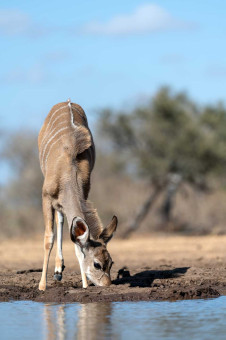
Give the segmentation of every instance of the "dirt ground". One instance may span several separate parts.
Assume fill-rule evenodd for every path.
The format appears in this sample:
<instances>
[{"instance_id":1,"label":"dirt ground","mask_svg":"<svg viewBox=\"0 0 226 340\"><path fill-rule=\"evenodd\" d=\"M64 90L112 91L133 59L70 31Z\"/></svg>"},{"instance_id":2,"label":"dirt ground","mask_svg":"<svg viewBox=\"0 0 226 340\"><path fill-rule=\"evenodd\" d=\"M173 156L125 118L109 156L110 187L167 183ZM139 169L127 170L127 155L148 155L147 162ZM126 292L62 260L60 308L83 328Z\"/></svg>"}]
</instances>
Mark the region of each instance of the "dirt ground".
<instances>
[{"instance_id":1,"label":"dirt ground","mask_svg":"<svg viewBox=\"0 0 226 340\"><path fill-rule=\"evenodd\" d=\"M108 247L114 262L112 270L112 286L104 288L91 285L86 289L82 289L80 273L72 242L64 240L63 249L66 269L65 268L62 282L55 282L53 278L54 269L55 247L52 251L48 275L47 290L43 293L37 289L41 274L43 251L43 239L23 240L19 239L3 241L0 246L0 301L19 300L30 300L44 302L63 302L124 301L151 300L169 300L217 297L221 295L226 295L226 236L185 237L179 236L170 236L148 235L147 237L135 238L128 240L112 240Z\"/></svg>"}]
</instances>

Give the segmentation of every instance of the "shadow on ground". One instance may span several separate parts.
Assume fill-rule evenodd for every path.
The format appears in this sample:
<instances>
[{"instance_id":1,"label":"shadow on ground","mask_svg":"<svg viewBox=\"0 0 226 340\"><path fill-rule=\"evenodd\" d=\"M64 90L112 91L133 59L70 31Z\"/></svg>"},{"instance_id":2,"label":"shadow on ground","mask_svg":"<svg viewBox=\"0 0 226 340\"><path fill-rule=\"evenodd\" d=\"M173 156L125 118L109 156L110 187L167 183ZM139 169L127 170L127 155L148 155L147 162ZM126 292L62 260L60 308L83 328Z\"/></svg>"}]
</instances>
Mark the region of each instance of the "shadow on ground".
<instances>
[{"instance_id":1,"label":"shadow on ground","mask_svg":"<svg viewBox=\"0 0 226 340\"><path fill-rule=\"evenodd\" d=\"M129 270L126 268L128 267L124 267L118 271L118 274L117 279L112 281L112 283L116 285L126 284L130 283L130 287L150 287L155 279L165 279L176 278L181 276L185 274L190 267L183 267L177 268L170 270L147 270L137 273L136 274L131 276Z\"/></svg>"}]
</instances>

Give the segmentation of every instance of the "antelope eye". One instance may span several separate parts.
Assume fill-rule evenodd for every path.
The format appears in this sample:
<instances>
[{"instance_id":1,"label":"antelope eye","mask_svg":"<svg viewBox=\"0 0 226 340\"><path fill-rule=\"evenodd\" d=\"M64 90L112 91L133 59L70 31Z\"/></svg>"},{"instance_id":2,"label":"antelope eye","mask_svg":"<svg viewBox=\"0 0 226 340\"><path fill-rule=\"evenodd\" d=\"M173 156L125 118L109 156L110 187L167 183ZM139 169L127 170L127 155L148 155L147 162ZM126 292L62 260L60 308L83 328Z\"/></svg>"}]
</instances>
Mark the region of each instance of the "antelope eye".
<instances>
[{"instance_id":1,"label":"antelope eye","mask_svg":"<svg viewBox=\"0 0 226 340\"><path fill-rule=\"evenodd\" d=\"M101 265L99 263L95 262L94 263L94 267L99 270L101 269Z\"/></svg>"}]
</instances>

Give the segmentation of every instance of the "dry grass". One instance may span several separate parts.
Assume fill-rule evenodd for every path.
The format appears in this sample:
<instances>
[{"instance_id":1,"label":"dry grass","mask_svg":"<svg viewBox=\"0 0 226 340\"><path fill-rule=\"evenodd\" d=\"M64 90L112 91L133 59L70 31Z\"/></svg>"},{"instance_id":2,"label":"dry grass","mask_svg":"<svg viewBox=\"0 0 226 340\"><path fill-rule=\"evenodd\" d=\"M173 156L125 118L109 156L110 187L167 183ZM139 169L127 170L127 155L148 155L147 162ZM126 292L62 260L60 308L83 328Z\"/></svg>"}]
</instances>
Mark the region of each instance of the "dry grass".
<instances>
[{"instance_id":1,"label":"dry grass","mask_svg":"<svg viewBox=\"0 0 226 340\"><path fill-rule=\"evenodd\" d=\"M150 235L146 235L146 237L138 238L133 238L130 240L122 240L116 239L111 241L108 248L115 263L115 267L118 268L125 265L133 268L135 266L145 266L150 265L156 262L177 264L178 262L190 265L195 261L201 260L202 258L208 261L224 261L226 245L226 236L202 236L198 237ZM20 238L11 240L6 240L2 242L0 250L0 265L2 271L8 269L13 270L35 268L41 268L43 259L43 239L37 238L24 240ZM79 271L78 263L75 257L74 249L74 245L69 239L65 240L63 246L63 250L66 267L73 268ZM53 271L56 245L54 247L50 260L50 270Z\"/></svg>"}]
</instances>

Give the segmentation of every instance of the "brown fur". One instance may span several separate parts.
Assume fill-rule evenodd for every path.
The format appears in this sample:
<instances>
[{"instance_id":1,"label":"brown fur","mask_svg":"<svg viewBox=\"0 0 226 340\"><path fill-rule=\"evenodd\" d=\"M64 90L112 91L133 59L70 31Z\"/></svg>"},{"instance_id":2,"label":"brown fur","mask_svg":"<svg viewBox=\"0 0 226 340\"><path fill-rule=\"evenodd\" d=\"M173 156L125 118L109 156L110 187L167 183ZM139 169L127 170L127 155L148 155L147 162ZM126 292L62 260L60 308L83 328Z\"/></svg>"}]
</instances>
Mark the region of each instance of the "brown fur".
<instances>
[{"instance_id":1,"label":"brown fur","mask_svg":"<svg viewBox=\"0 0 226 340\"><path fill-rule=\"evenodd\" d=\"M76 254L79 260L83 284L84 289L87 285L86 273L95 284L105 286L111 284L110 273L110 269L112 261L110 256L106 248L106 244L111 238L117 226L117 220L115 216L107 228L103 229L102 225L96 210L93 207L91 202L87 201L90 188L90 175L95 163L95 148L92 135L89 129L87 119L85 113L79 105L68 102L64 102L56 105L52 108L45 121L38 138L40 164L44 177L44 181L42 194L43 202L43 212L45 223L44 252L44 259L42 277L39 286L39 290L45 290L49 258L53 243L54 213L57 211L60 217L56 217L56 222L58 226L59 240L57 251L55 273L57 280L61 280L64 267L64 263L61 250L62 248L62 239L63 215L66 215L70 231L71 238L75 245ZM94 263L95 257L103 264L100 268L95 268Z\"/></svg>"},{"instance_id":2,"label":"brown fur","mask_svg":"<svg viewBox=\"0 0 226 340\"><path fill-rule=\"evenodd\" d=\"M73 115L73 122L77 127L72 126L70 109L67 102L63 102L54 106L48 115L40 132L38 141L39 147L40 165L45 178L43 188L43 196L48 198L51 202L54 209L59 210L67 216L69 227L74 216L80 216L86 220L90 228L91 237L97 239L103 229L101 222L96 212L91 203L87 201L90 188L90 175L94 166L95 158L95 148L92 136L88 126L87 118L82 108L78 104L71 103L71 108Z\"/></svg>"}]
</instances>

